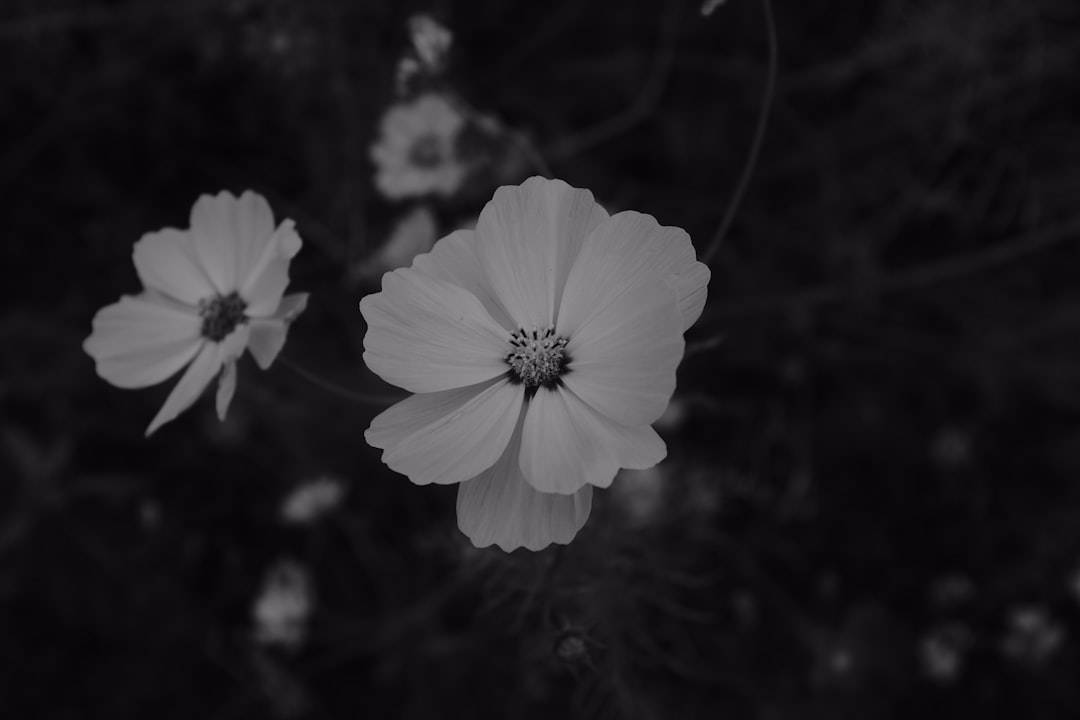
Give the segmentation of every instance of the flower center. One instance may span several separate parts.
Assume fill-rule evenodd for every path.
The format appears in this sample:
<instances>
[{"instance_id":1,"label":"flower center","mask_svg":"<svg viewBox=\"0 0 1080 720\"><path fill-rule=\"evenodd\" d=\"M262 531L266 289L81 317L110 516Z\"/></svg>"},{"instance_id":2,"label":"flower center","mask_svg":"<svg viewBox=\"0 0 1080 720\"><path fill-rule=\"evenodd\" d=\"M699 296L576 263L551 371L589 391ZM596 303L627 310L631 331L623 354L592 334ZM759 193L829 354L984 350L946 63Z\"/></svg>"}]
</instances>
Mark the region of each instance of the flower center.
<instances>
[{"instance_id":1,"label":"flower center","mask_svg":"<svg viewBox=\"0 0 1080 720\"><path fill-rule=\"evenodd\" d=\"M552 326L542 330L536 329L527 332L522 328L511 334L510 343L514 348L504 357L517 379L528 387L552 384L565 372L569 359L565 351L568 340L557 335Z\"/></svg>"},{"instance_id":2,"label":"flower center","mask_svg":"<svg viewBox=\"0 0 1080 720\"><path fill-rule=\"evenodd\" d=\"M212 341L219 342L229 335L239 325L247 322L246 310L247 304L235 291L225 296L217 295L212 298L200 300L198 308L199 313L203 320L201 330L202 335Z\"/></svg>"},{"instance_id":3,"label":"flower center","mask_svg":"<svg viewBox=\"0 0 1080 720\"><path fill-rule=\"evenodd\" d=\"M437 135L431 134L418 138L410 148L409 157L409 162L417 168L428 169L439 166L444 160L443 144Z\"/></svg>"}]
</instances>

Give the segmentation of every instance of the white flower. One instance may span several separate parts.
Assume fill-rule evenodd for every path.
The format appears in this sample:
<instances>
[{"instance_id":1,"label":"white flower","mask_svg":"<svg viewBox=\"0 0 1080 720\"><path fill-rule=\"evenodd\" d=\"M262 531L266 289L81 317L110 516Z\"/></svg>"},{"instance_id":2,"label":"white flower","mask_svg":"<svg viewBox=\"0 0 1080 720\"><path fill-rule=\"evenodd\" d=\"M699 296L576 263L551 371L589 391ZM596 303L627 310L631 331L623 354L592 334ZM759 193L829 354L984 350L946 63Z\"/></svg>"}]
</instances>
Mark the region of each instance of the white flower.
<instances>
[{"instance_id":1,"label":"white flower","mask_svg":"<svg viewBox=\"0 0 1080 720\"><path fill-rule=\"evenodd\" d=\"M283 646L292 649L302 644L306 633L306 624L312 609L312 593L308 576L303 566L291 561L280 561L267 574L260 594L253 608L253 618L255 622L254 635L256 641L262 644Z\"/></svg>"},{"instance_id":2,"label":"white flower","mask_svg":"<svg viewBox=\"0 0 1080 720\"><path fill-rule=\"evenodd\" d=\"M145 291L137 296L126 296L96 313L92 331L83 348L95 360L98 375L119 388L141 388L159 383L188 367L145 433L149 435L190 406L221 370L216 404L219 417L223 420L236 387L236 361L246 347L263 370L270 366L285 342L288 325L306 307L306 293L282 297L288 282L289 264L302 245L291 220L285 220L275 229L272 211L264 198L248 190L239 199L226 192L199 197L191 212L190 230L165 229L144 235L134 246L133 261Z\"/></svg>"},{"instance_id":3,"label":"white flower","mask_svg":"<svg viewBox=\"0 0 1080 720\"><path fill-rule=\"evenodd\" d=\"M409 103L391 106L382 118L379 141L371 148L371 157L377 167L375 185L387 198L395 199L433 194L452 195L459 188L466 174L467 168L457 155L456 146L458 137L465 125L465 117L444 95L428 92Z\"/></svg>"},{"instance_id":4,"label":"white flower","mask_svg":"<svg viewBox=\"0 0 1080 720\"><path fill-rule=\"evenodd\" d=\"M660 226L653 217L630 211L608 216L588 191L535 176L521 185L500 187L482 212L475 231L459 230L444 238L407 268L385 274L381 292L365 297L359 306L368 324L364 358L369 368L388 382L417 393L375 417L365 436L370 444L383 450L382 461L417 484L458 484L458 526L478 546L539 549L551 543L568 543L589 516L593 486L608 487L620 467L643 469L657 464L667 449L650 424L662 415L675 387L676 371L684 350L683 332L697 320L704 306L709 270L697 261L688 235L680 229Z\"/></svg>"},{"instance_id":5,"label":"white flower","mask_svg":"<svg viewBox=\"0 0 1080 720\"><path fill-rule=\"evenodd\" d=\"M324 477L299 486L288 495L283 503L281 510L283 519L288 523L302 524L311 522L334 508L341 502L345 492L344 487L336 479Z\"/></svg>"}]
</instances>

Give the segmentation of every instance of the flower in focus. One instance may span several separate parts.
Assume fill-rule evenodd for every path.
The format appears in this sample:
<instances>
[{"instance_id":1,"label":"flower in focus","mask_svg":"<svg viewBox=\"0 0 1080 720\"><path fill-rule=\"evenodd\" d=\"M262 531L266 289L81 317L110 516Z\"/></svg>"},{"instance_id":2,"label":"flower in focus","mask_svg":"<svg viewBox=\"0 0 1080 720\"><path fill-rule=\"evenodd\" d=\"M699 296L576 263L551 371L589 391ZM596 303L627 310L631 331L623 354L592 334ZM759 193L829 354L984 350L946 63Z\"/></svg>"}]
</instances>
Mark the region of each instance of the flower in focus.
<instances>
[{"instance_id":1,"label":"flower in focus","mask_svg":"<svg viewBox=\"0 0 1080 720\"><path fill-rule=\"evenodd\" d=\"M396 199L434 194L449 196L459 189L468 170L456 152L457 140L466 123L465 117L449 99L439 93L427 93L406 104L395 105L388 109L381 121L379 141L371 148L371 157L377 167L375 185L387 198Z\"/></svg>"},{"instance_id":2,"label":"flower in focus","mask_svg":"<svg viewBox=\"0 0 1080 720\"><path fill-rule=\"evenodd\" d=\"M696 260L689 236L680 229L660 226L653 217L632 211L609 216L588 193L560 181L534 177L519 186L501 186L481 213L475 230L456 230L407 267L385 274L381 292L365 297L359 306L367 322L364 359L370 369L388 382L416 394L376 416L365 436L389 467L418 483L460 484L457 504L459 528L478 546L536 549L570 542L590 514L593 486L608 487L620 468L645 469L658 463L666 454L666 446L650 425L662 415L675 388L676 370L684 351L683 332L695 322L704 307L709 270Z\"/></svg>"},{"instance_id":3,"label":"flower in focus","mask_svg":"<svg viewBox=\"0 0 1080 720\"><path fill-rule=\"evenodd\" d=\"M133 261L145 291L101 309L93 319L93 331L82 347L95 361L99 376L120 388L141 388L159 383L188 367L147 430L149 435L192 404L220 371L216 403L218 415L223 420L236 388L236 361L246 347L261 368L268 369L283 346L289 324L306 307L307 293L282 297L288 282L289 264L302 245L291 220L285 220L275 229L272 211L264 198L248 190L239 199L227 192L199 197L192 210L189 230L166 229L144 235L134 246Z\"/></svg>"}]
</instances>

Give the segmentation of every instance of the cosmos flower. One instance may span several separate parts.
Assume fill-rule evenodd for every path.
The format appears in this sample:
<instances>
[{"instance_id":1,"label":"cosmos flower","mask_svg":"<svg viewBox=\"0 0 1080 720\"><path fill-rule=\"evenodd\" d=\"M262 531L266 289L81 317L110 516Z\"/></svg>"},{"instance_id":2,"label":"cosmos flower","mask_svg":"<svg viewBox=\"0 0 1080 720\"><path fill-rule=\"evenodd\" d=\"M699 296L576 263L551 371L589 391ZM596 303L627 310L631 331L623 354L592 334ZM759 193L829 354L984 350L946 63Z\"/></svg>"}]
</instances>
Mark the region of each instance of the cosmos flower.
<instances>
[{"instance_id":1,"label":"cosmos flower","mask_svg":"<svg viewBox=\"0 0 1080 720\"><path fill-rule=\"evenodd\" d=\"M477 546L536 549L570 542L590 514L593 487L608 487L620 468L650 468L666 455L666 446L650 424L662 415L675 388L676 370L684 351L683 332L695 322L704 307L709 270L696 260L689 236L680 229L660 226L653 217L632 211L609 216L587 191L535 176L519 186L501 186L481 213L475 231L459 230L444 238L410 266L383 275L382 291L364 298L359 305L367 324L364 359L370 369L388 382L415 394L376 416L365 436L388 466L418 484L460 484L457 504L459 527Z\"/></svg>"},{"instance_id":2,"label":"cosmos flower","mask_svg":"<svg viewBox=\"0 0 1080 720\"><path fill-rule=\"evenodd\" d=\"M449 196L459 189L468 170L457 154L456 147L458 138L466 123L465 116L444 96L435 92L419 96L409 103L394 105L384 114L381 123L379 140L371 149L371 157L377 168L375 185L387 198L396 199L434 194Z\"/></svg>"},{"instance_id":3,"label":"cosmos flower","mask_svg":"<svg viewBox=\"0 0 1080 720\"><path fill-rule=\"evenodd\" d=\"M216 403L219 418L223 419L236 388L236 361L246 347L263 370L269 367L285 343L288 325L306 306L307 294L282 295L288 283L289 264L302 245L291 220L285 220L275 229L272 211L264 198L248 190L239 199L227 192L199 197L192 210L189 230L166 229L144 235L134 246L133 261L145 291L99 310L93 321L93 331L82 347L95 361L99 376L120 388L140 388L163 382L187 365L187 369L148 428L147 436L193 404L215 375L220 374Z\"/></svg>"}]
</instances>

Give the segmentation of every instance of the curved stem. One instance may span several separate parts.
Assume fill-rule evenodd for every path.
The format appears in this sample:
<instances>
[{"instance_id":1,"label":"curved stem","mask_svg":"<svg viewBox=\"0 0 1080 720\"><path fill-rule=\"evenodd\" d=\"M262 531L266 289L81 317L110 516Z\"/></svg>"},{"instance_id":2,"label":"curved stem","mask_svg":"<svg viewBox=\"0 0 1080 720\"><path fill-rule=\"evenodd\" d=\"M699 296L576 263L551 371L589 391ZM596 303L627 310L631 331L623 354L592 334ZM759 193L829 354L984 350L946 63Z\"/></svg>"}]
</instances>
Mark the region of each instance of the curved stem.
<instances>
[{"instance_id":1,"label":"curved stem","mask_svg":"<svg viewBox=\"0 0 1080 720\"><path fill-rule=\"evenodd\" d=\"M405 396L379 395L373 395L356 392L326 380L314 373L304 368L288 358L280 355L277 361L304 379L328 392L351 401L366 405L384 406L400 401Z\"/></svg>"},{"instance_id":2,"label":"curved stem","mask_svg":"<svg viewBox=\"0 0 1080 720\"><path fill-rule=\"evenodd\" d=\"M778 61L778 44L771 0L762 0L766 20L768 45L768 71L762 106L755 131L750 152L731 201L713 238L702 257L704 263L709 264L715 255L728 231L741 202L751 176L756 166L763 142L768 119L770 115L776 86Z\"/></svg>"}]
</instances>

